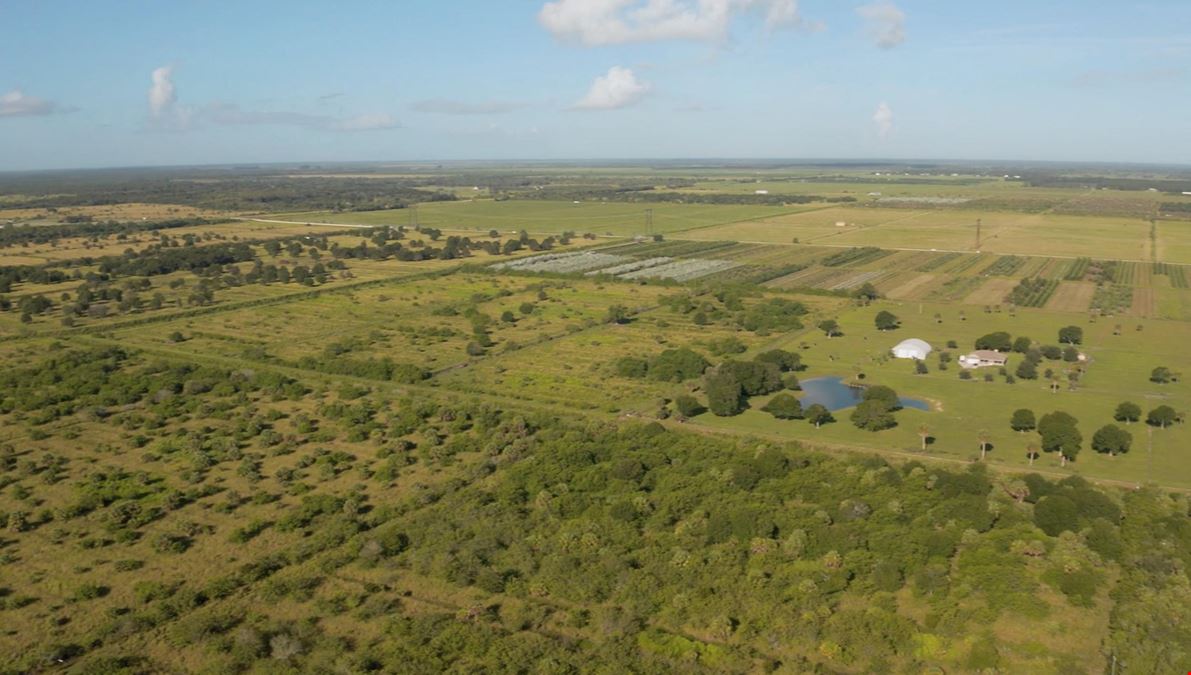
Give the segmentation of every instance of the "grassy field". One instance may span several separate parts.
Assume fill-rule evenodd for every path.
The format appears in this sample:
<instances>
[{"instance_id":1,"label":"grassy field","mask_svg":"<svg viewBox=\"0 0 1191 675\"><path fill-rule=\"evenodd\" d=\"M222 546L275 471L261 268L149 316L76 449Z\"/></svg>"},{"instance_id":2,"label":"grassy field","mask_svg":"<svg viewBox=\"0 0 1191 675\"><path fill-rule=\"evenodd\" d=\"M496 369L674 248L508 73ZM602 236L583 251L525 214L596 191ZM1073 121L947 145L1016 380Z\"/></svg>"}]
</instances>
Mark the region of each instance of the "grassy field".
<instances>
[{"instance_id":1,"label":"grassy field","mask_svg":"<svg viewBox=\"0 0 1191 675\"><path fill-rule=\"evenodd\" d=\"M1158 365L1183 363L1182 346L1191 336L1191 327L1187 323L1143 320L1124 324L1121 336L1112 335L1118 323L1106 320L1090 323L1081 315L1022 309L1015 315L968 311L963 322L954 307L944 305L883 303L874 307L852 309L838 316L845 337L828 339L812 330L765 345L800 350L810 368L802 377L833 375L850 377L863 372L869 382L888 384L902 394L931 401L935 409L930 412L906 409L895 430L875 434L856 429L845 419L816 431L803 422L783 422L759 411L761 400L740 418L699 417L696 423L718 429L744 430L849 445L859 445L919 452L918 425L927 424L936 440L929 454L968 461L978 456L977 432L989 430L994 447L988 458L992 463L1023 468L1028 466L1024 445L1035 438L1012 431L1007 423L1014 409L1026 406L1040 415L1055 410L1067 411L1080 420L1086 446L1076 462L1062 469L1057 458L1045 456L1034 464L1037 468L1140 483L1155 480L1191 489L1191 468L1181 450L1191 442L1191 429L1183 425L1153 432L1153 452L1148 451L1149 429L1140 423L1131 426L1135 444L1129 454L1111 458L1091 451L1088 445L1093 431L1110 422L1117 403L1130 399L1146 410L1164 403L1180 408L1191 393L1185 382L1159 386L1148 381L1149 371ZM1051 393L1046 379L1006 384L998 374L991 383L982 380L986 373L996 374L996 368L975 371L973 380L959 380L957 365L940 372L933 354L928 375L915 375L910 362L884 358L886 351L901 338L920 337L942 350L948 340L955 340L961 348L948 350L955 356L967 352L976 337L999 329L1054 344L1058 328L1071 323L1085 329L1085 352L1092 359L1077 390L1069 391L1065 382L1059 393ZM890 309L902 319L903 328L884 334L873 329L872 316L881 309ZM1059 361L1043 363L1061 373L1068 364ZM1011 374L1021 357L1008 360ZM935 323L934 314L941 314L943 323Z\"/></svg>"},{"instance_id":2,"label":"grassy field","mask_svg":"<svg viewBox=\"0 0 1191 675\"><path fill-rule=\"evenodd\" d=\"M1003 254L1100 257L1110 250L1113 258L1150 261L1149 221L1085 216L930 209L905 209L836 207L789 215L738 222L685 232L683 238L770 243L789 243L795 240L804 244L972 251L976 249L976 220L981 220L981 250ZM1167 232L1181 231L1177 223L1169 223L1161 229L1158 247L1159 259L1169 262L1191 263L1191 252L1182 250L1176 234L1167 242Z\"/></svg>"},{"instance_id":3,"label":"grassy field","mask_svg":"<svg viewBox=\"0 0 1191 675\"><path fill-rule=\"evenodd\" d=\"M426 203L418 206L416 214L417 222L424 226L444 229L486 232L492 229L504 232L525 230L533 234L572 232L579 234L590 233L598 235L631 236L647 233L646 210L653 210L652 233L667 233L803 211L809 207L780 207L660 203L656 204L638 204L591 202L574 203L526 200L495 201L476 200L470 201ZM315 223L319 222L376 225L411 225L415 216L411 208L391 211L355 212L336 213L322 212L279 215L279 219Z\"/></svg>"}]
</instances>

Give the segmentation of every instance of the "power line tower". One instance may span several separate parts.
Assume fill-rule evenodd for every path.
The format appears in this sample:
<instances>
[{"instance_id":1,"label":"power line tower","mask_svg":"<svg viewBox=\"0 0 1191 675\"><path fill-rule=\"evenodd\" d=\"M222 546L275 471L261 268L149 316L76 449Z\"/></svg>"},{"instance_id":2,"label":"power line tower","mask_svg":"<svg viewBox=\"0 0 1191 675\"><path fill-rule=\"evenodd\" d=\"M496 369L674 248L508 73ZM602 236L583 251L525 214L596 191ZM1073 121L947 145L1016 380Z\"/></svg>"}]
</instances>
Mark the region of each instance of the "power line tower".
<instances>
[{"instance_id":1,"label":"power line tower","mask_svg":"<svg viewBox=\"0 0 1191 675\"><path fill-rule=\"evenodd\" d=\"M976 224L976 238L975 249L978 253L981 248L981 233L982 223L981 219L977 219Z\"/></svg>"},{"instance_id":2,"label":"power line tower","mask_svg":"<svg viewBox=\"0 0 1191 675\"><path fill-rule=\"evenodd\" d=\"M645 210L645 220L646 234L652 237L653 231L653 208L649 208Z\"/></svg>"}]
</instances>

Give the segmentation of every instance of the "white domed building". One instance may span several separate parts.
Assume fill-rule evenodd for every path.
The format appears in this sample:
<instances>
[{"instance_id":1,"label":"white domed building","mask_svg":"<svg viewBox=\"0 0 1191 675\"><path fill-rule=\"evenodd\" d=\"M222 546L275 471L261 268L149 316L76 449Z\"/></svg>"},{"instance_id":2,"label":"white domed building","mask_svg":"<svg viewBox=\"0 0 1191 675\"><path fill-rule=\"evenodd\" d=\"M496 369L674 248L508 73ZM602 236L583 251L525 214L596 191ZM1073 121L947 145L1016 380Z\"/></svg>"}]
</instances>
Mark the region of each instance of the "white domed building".
<instances>
[{"instance_id":1,"label":"white domed building","mask_svg":"<svg viewBox=\"0 0 1191 675\"><path fill-rule=\"evenodd\" d=\"M892 349L892 353L895 358L904 359L925 360L931 352L932 348L930 344L920 339L912 338L903 341L899 343Z\"/></svg>"}]
</instances>

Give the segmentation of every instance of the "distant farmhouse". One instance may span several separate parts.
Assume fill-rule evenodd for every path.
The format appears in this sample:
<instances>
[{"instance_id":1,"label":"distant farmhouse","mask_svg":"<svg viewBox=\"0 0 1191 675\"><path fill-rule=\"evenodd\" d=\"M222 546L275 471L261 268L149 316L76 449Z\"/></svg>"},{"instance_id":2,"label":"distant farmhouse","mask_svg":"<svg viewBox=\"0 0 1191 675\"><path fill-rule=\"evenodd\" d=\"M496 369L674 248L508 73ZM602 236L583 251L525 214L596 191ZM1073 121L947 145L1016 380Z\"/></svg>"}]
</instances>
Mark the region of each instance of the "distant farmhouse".
<instances>
[{"instance_id":1,"label":"distant farmhouse","mask_svg":"<svg viewBox=\"0 0 1191 675\"><path fill-rule=\"evenodd\" d=\"M959 364L965 368L977 368L995 366L1005 366L1007 362L1007 356L999 352L991 350L976 350L968 354L959 357Z\"/></svg>"}]
</instances>

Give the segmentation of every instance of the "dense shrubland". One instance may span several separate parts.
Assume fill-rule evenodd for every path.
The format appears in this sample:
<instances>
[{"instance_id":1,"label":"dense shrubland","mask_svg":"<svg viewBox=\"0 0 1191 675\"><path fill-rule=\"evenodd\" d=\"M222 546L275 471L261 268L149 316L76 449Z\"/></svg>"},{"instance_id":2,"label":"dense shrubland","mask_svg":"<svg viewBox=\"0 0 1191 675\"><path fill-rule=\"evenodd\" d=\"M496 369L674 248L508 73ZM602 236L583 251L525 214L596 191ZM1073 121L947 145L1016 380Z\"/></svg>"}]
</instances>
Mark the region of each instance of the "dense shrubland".
<instances>
[{"instance_id":1,"label":"dense shrubland","mask_svg":"<svg viewBox=\"0 0 1191 675\"><path fill-rule=\"evenodd\" d=\"M781 667L803 672L949 670L1098 671L1111 655L1139 670L1172 670L1189 656L1186 614L1191 541L1187 499L1149 490L1109 494L1075 477L1061 482L910 462L894 466L876 457L829 458L788 445L715 439L650 425L582 423L462 401L384 397L364 386L312 387L265 370L230 370L150 360L117 348L56 349L42 361L0 370L0 411L9 430L25 430L0 451L0 522L5 528L0 608L21 656L6 665L15 672L61 661L95 671L169 669L190 653L222 671L327 669L515 670L530 663L551 672L581 672L595 662L609 672L686 670L740 672ZM797 368L790 354L769 351L750 364L729 361L717 368L763 390L778 386L766 373ZM1060 641L1037 643L1033 634L1086 614L1110 617L1108 633L1068 634ZM34 549L52 541L78 570L65 589L49 584ZM236 559L187 574L166 572L214 554ZM658 359L687 375L702 364L688 353Z\"/></svg>"}]
</instances>

